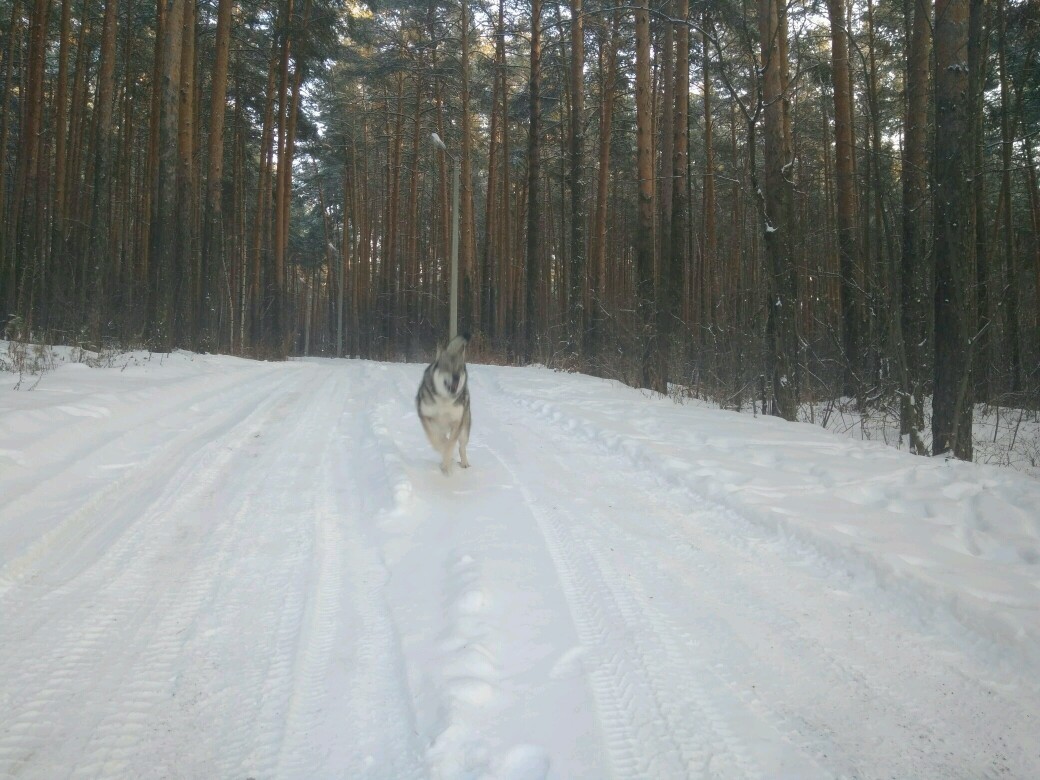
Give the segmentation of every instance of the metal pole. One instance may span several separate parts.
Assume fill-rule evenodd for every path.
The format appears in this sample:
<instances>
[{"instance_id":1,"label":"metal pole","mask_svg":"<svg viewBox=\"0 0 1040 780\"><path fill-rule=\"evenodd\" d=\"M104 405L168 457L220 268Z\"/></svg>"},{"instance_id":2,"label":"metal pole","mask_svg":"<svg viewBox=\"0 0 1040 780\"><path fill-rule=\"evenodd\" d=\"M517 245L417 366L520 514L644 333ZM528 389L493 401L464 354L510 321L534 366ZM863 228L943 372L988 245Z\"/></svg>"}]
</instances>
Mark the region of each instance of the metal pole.
<instances>
[{"instance_id":1,"label":"metal pole","mask_svg":"<svg viewBox=\"0 0 1040 780\"><path fill-rule=\"evenodd\" d=\"M450 304L450 340L458 334L458 269L460 226L460 164L458 158L452 157L453 163L453 182L452 209L453 217L452 240L451 277Z\"/></svg>"}]
</instances>

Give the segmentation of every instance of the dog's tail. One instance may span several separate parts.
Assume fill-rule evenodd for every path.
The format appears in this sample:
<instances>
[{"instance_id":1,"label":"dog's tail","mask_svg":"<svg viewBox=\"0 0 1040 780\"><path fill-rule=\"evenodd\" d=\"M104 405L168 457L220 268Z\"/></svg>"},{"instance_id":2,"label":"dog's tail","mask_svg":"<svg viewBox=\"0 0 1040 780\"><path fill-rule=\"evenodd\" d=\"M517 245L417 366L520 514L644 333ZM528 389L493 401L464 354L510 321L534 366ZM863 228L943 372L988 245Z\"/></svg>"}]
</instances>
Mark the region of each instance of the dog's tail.
<instances>
[{"instance_id":1,"label":"dog's tail","mask_svg":"<svg viewBox=\"0 0 1040 780\"><path fill-rule=\"evenodd\" d=\"M470 338L470 333L465 333L456 336L450 341L445 349L445 354L451 356L459 355L463 353L467 345Z\"/></svg>"}]
</instances>

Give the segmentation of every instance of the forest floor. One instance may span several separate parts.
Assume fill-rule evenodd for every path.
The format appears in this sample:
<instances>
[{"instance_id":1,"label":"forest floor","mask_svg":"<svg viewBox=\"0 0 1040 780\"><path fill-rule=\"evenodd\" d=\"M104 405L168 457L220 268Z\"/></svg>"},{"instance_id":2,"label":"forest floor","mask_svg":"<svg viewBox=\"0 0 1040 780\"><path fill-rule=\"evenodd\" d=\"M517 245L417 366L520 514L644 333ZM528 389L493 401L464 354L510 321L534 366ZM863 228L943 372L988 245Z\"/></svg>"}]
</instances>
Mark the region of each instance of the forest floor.
<instances>
[{"instance_id":1,"label":"forest floor","mask_svg":"<svg viewBox=\"0 0 1040 780\"><path fill-rule=\"evenodd\" d=\"M0 777L441 778L965 778L1040 777L1040 480L1011 469L908 455L880 443L833 435L819 427L671 402L604 380L534 368L470 365L474 423L469 468L444 477L416 419L413 400L423 366L324 358L265 363L211 355L126 353L95 366L57 360L43 376L0 375Z\"/></svg>"}]
</instances>

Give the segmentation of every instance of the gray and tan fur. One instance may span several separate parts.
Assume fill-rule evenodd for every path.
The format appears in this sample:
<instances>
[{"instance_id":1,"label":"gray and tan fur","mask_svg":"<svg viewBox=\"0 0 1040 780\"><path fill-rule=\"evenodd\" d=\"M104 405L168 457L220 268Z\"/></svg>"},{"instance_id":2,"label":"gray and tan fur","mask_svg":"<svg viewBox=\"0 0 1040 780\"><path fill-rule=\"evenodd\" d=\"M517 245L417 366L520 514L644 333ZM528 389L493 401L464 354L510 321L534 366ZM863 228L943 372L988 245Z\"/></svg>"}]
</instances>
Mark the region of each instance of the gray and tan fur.
<instances>
[{"instance_id":1,"label":"gray and tan fur","mask_svg":"<svg viewBox=\"0 0 1040 780\"><path fill-rule=\"evenodd\" d=\"M417 412L430 443L441 456L441 471L447 475L451 473L453 465L452 456L457 442L462 468L469 468L466 451L471 425L470 398L465 361L465 350L469 339L468 335L459 335L452 339L443 350L439 348L436 359L426 369L416 397Z\"/></svg>"}]
</instances>

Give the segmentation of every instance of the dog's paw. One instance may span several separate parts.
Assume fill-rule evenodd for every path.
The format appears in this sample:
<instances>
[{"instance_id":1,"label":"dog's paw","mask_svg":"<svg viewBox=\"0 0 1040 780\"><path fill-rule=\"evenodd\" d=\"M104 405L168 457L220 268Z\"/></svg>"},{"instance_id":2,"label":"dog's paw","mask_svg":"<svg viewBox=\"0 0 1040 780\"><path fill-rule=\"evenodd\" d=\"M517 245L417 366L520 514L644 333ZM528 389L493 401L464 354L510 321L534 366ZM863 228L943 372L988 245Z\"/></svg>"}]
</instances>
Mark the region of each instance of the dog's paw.
<instances>
[{"instance_id":1,"label":"dog's paw","mask_svg":"<svg viewBox=\"0 0 1040 780\"><path fill-rule=\"evenodd\" d=\"M441 472L446 476L451 476L453 471L453 467L451 463L442 463L440 467Z\"/></svg>"}]
</instances>

